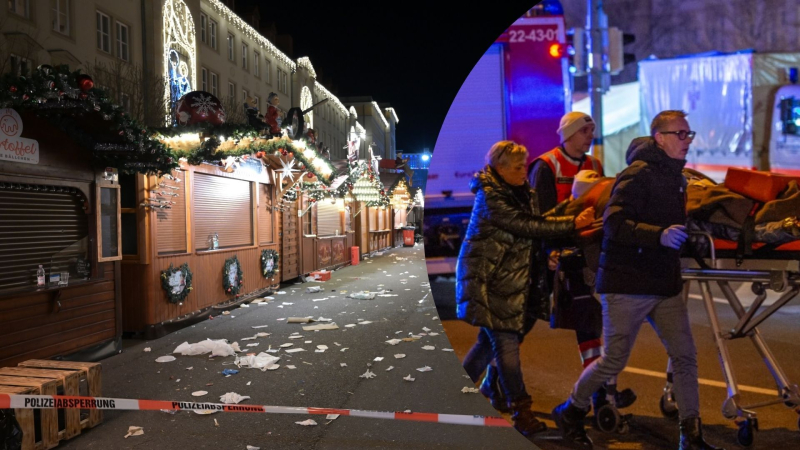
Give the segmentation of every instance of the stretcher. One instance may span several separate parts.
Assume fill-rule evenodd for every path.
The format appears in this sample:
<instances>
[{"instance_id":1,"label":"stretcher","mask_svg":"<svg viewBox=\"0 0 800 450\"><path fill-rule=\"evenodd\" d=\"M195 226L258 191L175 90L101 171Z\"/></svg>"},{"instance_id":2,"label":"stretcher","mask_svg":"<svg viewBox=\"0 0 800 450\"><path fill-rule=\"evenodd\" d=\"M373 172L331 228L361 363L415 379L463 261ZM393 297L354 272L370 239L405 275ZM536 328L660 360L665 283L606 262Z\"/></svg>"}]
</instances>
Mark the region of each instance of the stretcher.
<instances>
[{"instance_id":1,"label":"stretcher","mask_svg":"<svg viewBox=\"0 0 800 450\"><path fill-rule=\"evenodd\" d=\"M737 242L716 239L706 232L692 232L709 241L709 258L682 258L682 277L686 282L684 288L684 300L688 299L690 282L698 282L719 354L720 363L729 395L722 405L722 414L729 419L737 419L738 429L737 439L740 445L751 446L754 439L754 432L758 430L757 414L754 410L761 407L783 403L800 415L800 388L789 380L757 328L800 293L800 241L793 241L774 248L760 243L753 243L753 255L743 259L736 253ZM776 383L776 397L770 400L752 404L743 404L727 346L729 341L744 338L750 339ZM711 283L716 283L739 320L732 329L722 330L711 290ZM744 307L730 283L732 282L748 283L756 297L750 307ZM677 415L677 409L669 381L660 402L661 412L667 417ZM767 296L767 289L781 294L778 300L762 309ZM671 372L668 367L668 382Z\"/></svg>"}]
</instances>

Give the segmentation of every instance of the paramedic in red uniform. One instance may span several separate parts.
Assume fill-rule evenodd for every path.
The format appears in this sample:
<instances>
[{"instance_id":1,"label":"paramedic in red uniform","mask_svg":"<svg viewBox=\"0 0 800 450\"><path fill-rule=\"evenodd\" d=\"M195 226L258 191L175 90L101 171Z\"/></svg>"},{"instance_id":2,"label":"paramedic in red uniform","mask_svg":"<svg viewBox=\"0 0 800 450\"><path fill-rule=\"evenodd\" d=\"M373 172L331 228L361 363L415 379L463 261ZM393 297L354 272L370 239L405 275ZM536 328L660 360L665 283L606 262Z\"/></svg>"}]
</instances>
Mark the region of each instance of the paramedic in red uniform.
<instances>
[{"instance_id":1,"label":"paramedic in red uniform","mask_svg":"<svg viewBox=\"0 0 800 450\"><path fill-rule=\"evenodd\" d=\"M560 136L561 145L539 156L530 164L528 179L537 196L539 209L543 213L549 211L558 204L570 198L576 175L582 170L593 171L603 178L604 174L601 162L593 156L588 154L594 140L595 124L591 116L581 112L575 111L564 114L557 132ZM602 326L591 329L576 330L576 336L583 367L587 367L602 354ZM635 394L628 389L618 393L616 389L616 376L597 392L594 403L595 411L608 402L607 397L615 399L615 403L618 408L630 406L635 400ZM550 255L550 266L553 271L559 255L558 250L551 250ZM601 322L600 317L601 312L598 307L598 326Z\"/></svg>"}]
</instances>

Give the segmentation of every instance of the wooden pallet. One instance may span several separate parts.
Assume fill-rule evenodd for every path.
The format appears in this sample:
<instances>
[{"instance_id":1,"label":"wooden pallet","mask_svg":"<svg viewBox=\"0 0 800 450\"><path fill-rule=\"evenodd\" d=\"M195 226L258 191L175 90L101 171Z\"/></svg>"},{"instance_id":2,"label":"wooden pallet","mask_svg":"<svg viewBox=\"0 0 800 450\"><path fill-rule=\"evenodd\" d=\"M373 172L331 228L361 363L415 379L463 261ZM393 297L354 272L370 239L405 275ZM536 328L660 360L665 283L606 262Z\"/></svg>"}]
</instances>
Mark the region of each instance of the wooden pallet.
<instances>
[{"instance_id":1,"label":"wooden pallet","mask_svg":"<svg viewBox=\"0 0 800 450\"><path fill-rule=\"evenodd\" d=\"M82 373L79 377L87 379L88 391L88 396L95 397L102 397L102 384L101 363L43 360L28 360L18 364L18 367L46 369L64 371L72 371L76 370ZM102 410L94 409L90 409L88 420L81 421L81 429L94 427L102 422Z\"/></svg>"},{"instance_id":2,"label":"wooden pallet","mask_svg":"<svg viewBox=\"0 0 800 450\"><path fill-rule=\"evenodd\" d=\"M19 367L6 367L0 369L0 376L12 376L34 378L39 378L57 381L60 391L63 391L63 395L72 396L79 396L79 382L82 372L78 370L55 370L31 368ZM65 429L58 432L58 440L70 439L80 434L82 428L88 427L88 419L84 420L83 427L80 418L80 409L63 409Z\"/></svg>"},{"instance_id":3,"label":"wooden pallet","mask_svg":"<svg viewBox=\"0 0 800 450\"><path fill-rule=\"evenodd\" d=\"M59 441L58 436L58 421L56 409L40 409L40 420L41 441L35 441L35 434L34 409L15 409L15 415L23 433L23 441L22 450L46 450L56 447ZM51 379L35 378L0 375L0 393L13 394L56 395L58 382Z\"/></svg>"}]
</instances>

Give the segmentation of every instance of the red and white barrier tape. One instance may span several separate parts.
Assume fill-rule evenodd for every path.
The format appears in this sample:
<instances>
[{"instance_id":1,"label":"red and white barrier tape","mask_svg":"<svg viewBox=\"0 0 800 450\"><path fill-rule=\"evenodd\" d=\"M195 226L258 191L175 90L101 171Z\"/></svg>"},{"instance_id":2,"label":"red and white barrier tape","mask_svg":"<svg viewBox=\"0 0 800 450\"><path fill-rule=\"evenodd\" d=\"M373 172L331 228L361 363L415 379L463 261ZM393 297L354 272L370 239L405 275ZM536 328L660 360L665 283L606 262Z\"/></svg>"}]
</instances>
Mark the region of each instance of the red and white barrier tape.
<instances>
[{"instance_id":1,"label":"red and white barrier tape","mask_svg":"<svg viewBox=\"0 0 800 450\"><path fill-rule=\"evenodd\" d=\"M91 409L114 410L186 410L234 412L325 415L330 414L380 419L398 420L492 427L511 427L505 419L492 417L448 414L409 412L385 412L349 409L288 407L282 406L254 405L167 401L52 395L32 395L0 394L0 409Z\"/></svg>"}]
</instances>

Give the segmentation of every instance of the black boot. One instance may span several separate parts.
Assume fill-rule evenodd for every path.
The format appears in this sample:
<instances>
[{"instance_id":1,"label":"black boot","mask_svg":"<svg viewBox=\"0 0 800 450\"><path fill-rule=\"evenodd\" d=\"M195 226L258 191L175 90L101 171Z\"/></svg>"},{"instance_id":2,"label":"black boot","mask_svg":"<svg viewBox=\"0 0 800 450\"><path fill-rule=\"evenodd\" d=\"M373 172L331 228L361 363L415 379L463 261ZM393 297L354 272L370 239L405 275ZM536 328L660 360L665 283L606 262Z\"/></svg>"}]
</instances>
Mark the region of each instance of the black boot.
<instances>
[{"instance_id":1,"label":"black boot","mask_svg":"<svg viewBox=\"0 0 800 450\"><path fill-rule=\"evenodd\" d=\"M502 413L507 413L511 412L507 405L506 399L499 385L499 378L497 369L495 366L489 365L487 368L486 373L479 388L480 392L486 397L488 398L493 408Z\"/></svg>"},{"instance_id":2,"label":"black boot","mask_svg":"<svg viewBox=\"0 0 800 450\"><path fill-rule=\"evenodd\" d=\"M680 445L679 450L724 450L724 449L711 445L705 442L702 435L702 429L700 417L692 417L680 421Z\"/></svg>"},{"instance_id":3,"label":"black boot","mask_svg":"<svg viewBox=\"0 0 800 450\"><path fill-rule=\"evenodd\" d=\"M614 394L615 404L618 409L626 408L632 405L636 401L637 397L634 391L629 388L627 388Z\"/></svg>"},{"instance_id":4,"label":"black boot","mask_svg":"<svg viewBox=\"0 0 800 450\"><path fill-rule=\"evenodd\" d=\"M531 438L534 434L546 431L546 424L540 421L536 418L531 410L532 401L529 396L517 401L508 401L508 408L512 413L512 419L514 428L526 437Z\"/></svg>"},{"instance_id":5,"label":"black boot","mask_svg":"<svg viewBox=\"0 0 800 450\"><path fill-rule=\"evenodd\" d=\"M588 411L576 408L569 400L555 408L552 412L552 417L560 430L565 442L582 448L593 448L593 444L586 433L584 420Z\"/></svg>"}]
</instances>

